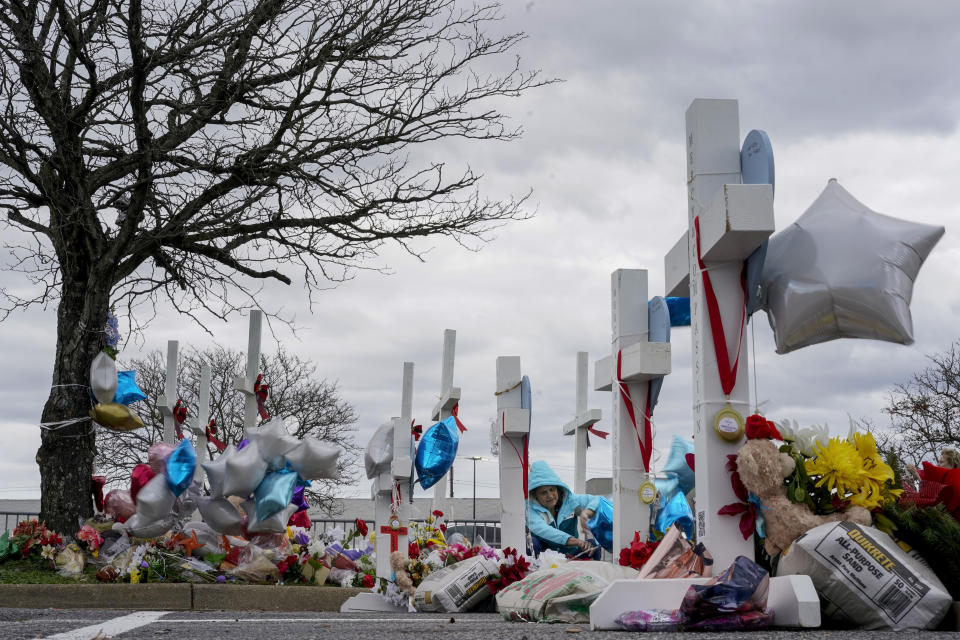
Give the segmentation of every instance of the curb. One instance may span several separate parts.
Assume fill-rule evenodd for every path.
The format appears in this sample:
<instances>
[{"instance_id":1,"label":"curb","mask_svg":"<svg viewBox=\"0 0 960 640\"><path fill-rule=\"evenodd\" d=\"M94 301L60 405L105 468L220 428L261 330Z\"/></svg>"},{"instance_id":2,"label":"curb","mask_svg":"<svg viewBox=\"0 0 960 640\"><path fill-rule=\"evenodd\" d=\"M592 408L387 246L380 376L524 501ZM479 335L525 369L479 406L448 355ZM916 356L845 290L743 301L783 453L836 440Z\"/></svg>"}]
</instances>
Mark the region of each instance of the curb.
<instances>
[{"instance_id":1,"label":"curb","mask_svg":"<svg viewBox=\"0 0 960 640\"><path fill-rule=\"evenodd\" d=\"M359 588L261 585L183 584L0 584L0 608L117 609L154 610L238 610L339 612L341 605L352 596L370 590Z\"/></svg>"}]
</instances>

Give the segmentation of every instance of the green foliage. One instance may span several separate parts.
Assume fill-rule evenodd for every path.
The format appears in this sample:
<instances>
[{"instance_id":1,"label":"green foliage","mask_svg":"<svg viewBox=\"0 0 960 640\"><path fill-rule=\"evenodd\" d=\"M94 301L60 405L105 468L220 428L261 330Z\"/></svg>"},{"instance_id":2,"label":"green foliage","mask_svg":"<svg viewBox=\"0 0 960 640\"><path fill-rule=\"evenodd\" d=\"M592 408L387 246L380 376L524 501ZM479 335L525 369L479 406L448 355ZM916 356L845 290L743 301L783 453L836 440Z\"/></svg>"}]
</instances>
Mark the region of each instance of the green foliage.
<instances>
[{"instance_id":1,"label":"green foliage","mask_svg":"<svg viewBox=\"0 0 960 640\"><path fill-rule=\"evenodd\" d=\"M49 563L44 563L32 558L8 559L0 565L0 584L71 584L96 582L94 575L96 570L91 567L87 567L82 575L75 577L64 577L49 568Z\"/></svg>"},{"instance_id":2,"label":"green foliage","mask_svg":"<svg viewBox=\"0 0 960 640\"><path fill-rule=\"evenodd\" d=\"M919 508L914 505L904 506L889 503L878 516L882 516L886 521L877 519L882 528L892 527L891 535L915 549L928 563L954 600L960 599L960 523L946 511L944 505L940 504L926 508Z\"/></svg>"}]
</instances>

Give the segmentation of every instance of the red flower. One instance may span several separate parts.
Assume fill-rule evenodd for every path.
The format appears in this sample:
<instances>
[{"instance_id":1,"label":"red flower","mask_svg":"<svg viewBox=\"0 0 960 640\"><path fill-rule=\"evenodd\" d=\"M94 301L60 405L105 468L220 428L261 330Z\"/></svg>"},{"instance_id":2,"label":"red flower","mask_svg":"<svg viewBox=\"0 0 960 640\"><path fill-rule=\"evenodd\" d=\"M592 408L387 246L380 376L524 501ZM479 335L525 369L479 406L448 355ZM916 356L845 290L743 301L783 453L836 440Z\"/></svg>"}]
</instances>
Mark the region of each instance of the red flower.
<instances>
[{"instance_id":1,"label":"red flower","mask_svg":"<svg viewBox=\"0 0 960 640\"><path fill-rule=\"evenodd\" d=\"M415 559L420 557L420 548L416 542L411 541L408 545L408 556Z\"/></svg>"},{"instance_id":2,"label":"red flower","mask_svg":"<svg viewBox=\"0 0 960 640\"><path fill-rule=\"evenodd\" d=\"M753 414L746 419L745 430L746 437L750 439L764 438L769 439L783 440L781 435L772 421L767 420L762 416L758 414Z\"/></svg>"},{"instance_id":3,"label":"red flower","mask_svg":"<svg viewBox=\"0 0 960 640\"><path fill-rule=\"evenodd\" d=\"M439 528L440 528L441 532L445 532L444 533L447 531L447 525L445 524L441 524Z\"/></svg>"},{"instance_id":4,"label":"red flower","mask_svg":"<svg viewBox=\"0 0 960 640\"><path fill-rule=\"evenodd\" d=\"M365 574L362 579L362 586L366 588L371 588L375 585L375 580L373 576L369 574Z\"/></svg>"},{"instance_id":5,"label":"red flower","mask_svg":"<svg viewBox=\"0 0 960 640\"><path fill-rule=\"evenodd\" d=\"M433 516L438 517L443 517L444 513L440 510L434 510L432 513Z\"/></svg>"},{"instance_id":6,"label":"red flower","mask_svg":"<svg viewBox=\"0 0 960 640\"><path fill-rule=\"evenodd\" d=\"M368 533L368 528L365 521L359 518L355 518L355 529L361 536L366 537Z\"/></svg>"},{"instance_id":7,"label":"red flower","mask_svg":"<svg viewBox=\"0 0 960 640\"><path fill-rule=\"evenodd\" d=\"M287 563L285 562L287 561L283 561L279 563L278 562L277 567L281 575L281 578L287 572L289 568Z\"/></svg>"},{"instance_id":8,"label":"red flower","mask_svg":"<svg viewBox=\"0 0 960 640\"><path fill-rule=\"evenodd\" d=\"M619 564L623 566L629 566L638 570L648 561L659 542L642 541L639 532L636 532L633 541L626 547L620 551Z\"/></svg>"}]
</instances>

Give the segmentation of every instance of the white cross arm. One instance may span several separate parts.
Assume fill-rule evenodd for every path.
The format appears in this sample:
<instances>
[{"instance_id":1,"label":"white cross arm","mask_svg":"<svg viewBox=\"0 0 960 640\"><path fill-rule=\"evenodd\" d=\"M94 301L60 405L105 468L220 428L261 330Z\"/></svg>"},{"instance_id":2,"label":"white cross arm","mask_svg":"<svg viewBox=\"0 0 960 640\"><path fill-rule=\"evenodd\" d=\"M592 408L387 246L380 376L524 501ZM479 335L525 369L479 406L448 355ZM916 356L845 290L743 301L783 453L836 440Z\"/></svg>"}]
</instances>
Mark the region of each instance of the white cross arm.
<instances>
[{"instance_id":1,"label":"white cross arm","mask_svg":"<svg viewBox=\"0 0 960 640\"><path fill-rule=\"evenodd\" d=\"M161 414L164 419L168 418L173 419L173 404L168 400L166 395L161 395L158 399L158 408Z\"/></svg>"},{"instance_id":2,"label":"white cross arm","mask_svg":"<svg viewBox=\"0 0 960 640\"><path fill-rule=\"evenodd\" d=\"M500 428L501 434L511 437L528 435L530 431L530 410L516 407L508 407L500 410L501 414Z\"/></svg>"},{"instance_id":3,"label":"white cross arm","mask_svg":"<svg viewBox=\"0 0 960 640\"><path fill-rule=\"evenodd\" d=\"M587 428L598 422L602 419L602 411L599 409L592 409L578 415L575 419L563 425L563 435L571 435L575 434L578 428Z\"/></svg>"},{"instance_id":4,"label":"white cross arm","mask_svg":"<svg viewBox=\"0 0 960 640\"><path fill-rule=\"evenodd\" d=\"M685 232L665 256L665 297L690 297L688 232Z\"/></svg>"},{"instance_id":5,"label":"white cross arm","mask_svg":"<svg viewBox=\"0 0 960 640\"><path fill-rule=\"evenodd\" d=\"M621 353L621 374L623 382L632 383L641 382L671 374L671 343L641 341L624 348ZM596 361L594 367L594 375L595 391L611 391L613 387L613 378L615 366L615 358L611 355Z\"/></svg>"},{"instance_id":6,"label":"white cross arm","mask_svg":"<svg viewBox=\"0 0 960 640\"><path fill-rule=\"evenodd\" d=\"M461 389L458 387L451 387L434 407L431 415L434 421L439 421L444 414L449 415L453 408L461 400Z\"/></svg>"},{"instance_id":7,"label":"white cross arm","mask_svg":"<svg viewBox=\"0 0 960 640\"><path fill-rule=\"evenodd\" d=\"M395 482L390 472L383 472L372 479L371 488L372 497L376 497L377 494L388 493L392 492L394 487Z\"/></svg>"}]
</instances>

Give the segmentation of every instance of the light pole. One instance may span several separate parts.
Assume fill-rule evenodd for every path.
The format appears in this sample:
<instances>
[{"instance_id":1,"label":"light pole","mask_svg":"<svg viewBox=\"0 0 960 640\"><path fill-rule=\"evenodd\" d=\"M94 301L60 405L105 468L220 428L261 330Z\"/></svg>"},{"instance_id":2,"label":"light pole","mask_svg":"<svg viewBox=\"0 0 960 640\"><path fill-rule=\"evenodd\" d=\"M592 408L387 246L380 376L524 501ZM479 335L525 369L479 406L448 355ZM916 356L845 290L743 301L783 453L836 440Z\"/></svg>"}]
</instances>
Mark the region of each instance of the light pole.
<instances>
[{"instance_id":1,"label":"light pole","mask_svg":"<svg viewBox=\"0 0 960 640\"><path fill-rule=\"evenodd\" d=\"M477 520L476 511L476 465L477 461L486 461L487 459L481 456L464 456L465 458L473 461L473 529L471 542L475 544L476 536L476 518Z\"/></svg>"}]
</instances>

